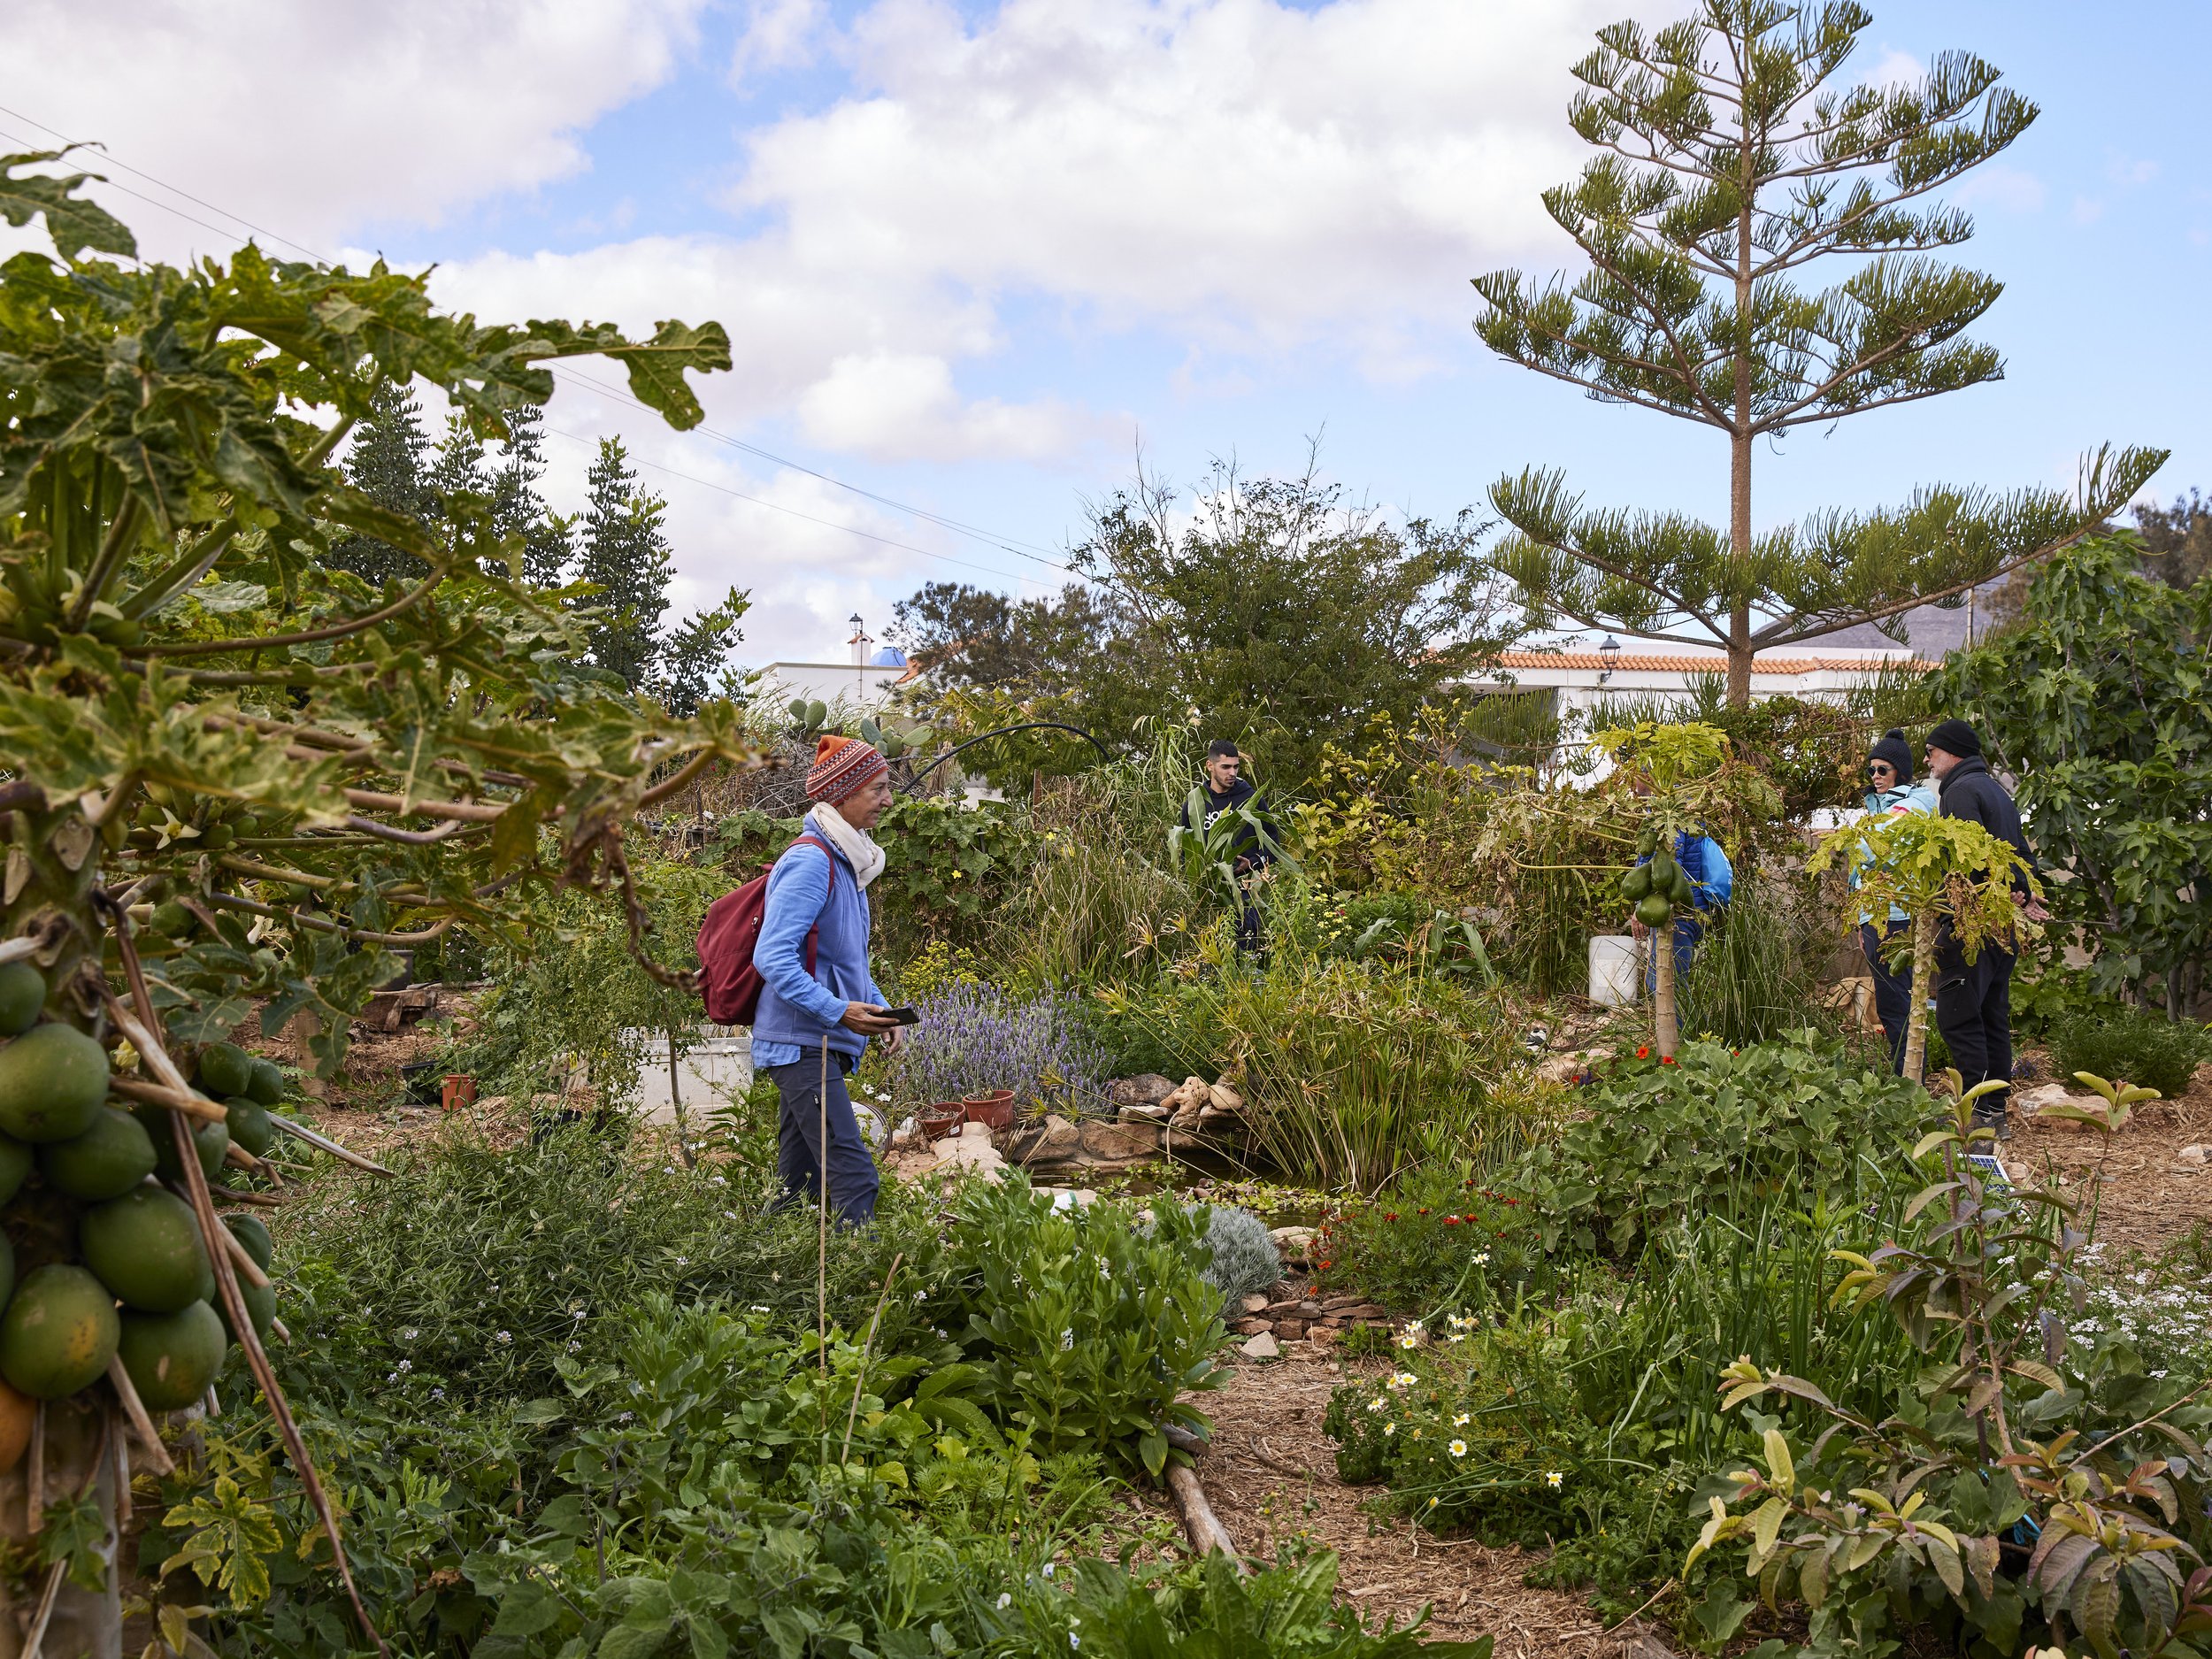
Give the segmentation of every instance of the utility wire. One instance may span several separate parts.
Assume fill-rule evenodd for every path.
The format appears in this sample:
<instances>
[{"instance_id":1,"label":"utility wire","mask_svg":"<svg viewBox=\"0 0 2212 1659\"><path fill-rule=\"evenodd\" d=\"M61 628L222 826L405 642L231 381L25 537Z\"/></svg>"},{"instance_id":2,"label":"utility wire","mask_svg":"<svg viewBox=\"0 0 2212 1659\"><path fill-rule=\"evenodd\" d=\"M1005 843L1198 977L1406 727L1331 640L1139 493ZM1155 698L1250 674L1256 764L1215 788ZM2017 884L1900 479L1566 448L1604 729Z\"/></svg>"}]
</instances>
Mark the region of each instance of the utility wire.
<instances>
[{"instance_id":1,"label":"utility wire","mask_svg":"<svg viewBox=\"0 0 2212 1659\"><path fill-rule=\"evenodd\" d=\"M628 457L633 464L756 505L887 546L935 559L1008 580L1022 581L1046 586L1034 578L1002 572L818 516L632 455ZM600 440L548 426L543 430L576 442L595 447Z\"/></svg>"},{"instance_id":2,"label":"utility wire","mask_svg":"<svg viewBox=\"0 0 2212 1659\"><path fill-rule=\"evenodd\" d=\"M1000 534L852 484L727 434L702 426L692 429L704 436L783 468L799 472L891 509L1071 576L1080 576L1071 567ZM2 104L0 112L34 127L66 145L96 149L104 162L325 265L336 263L327 256L234 213L119 159L103 146L88 145ZM642 459L637 464L764 507L882 544L928 557L1004 580L1034 581L812 515ZM110 179L106 186L219 235L232 236L234 233ZM657 412L618 388L564 364L558 373L644 412ZM0 130L0 137L30 150L42 147L36 142Z\"/></svg>"}]
</instances>

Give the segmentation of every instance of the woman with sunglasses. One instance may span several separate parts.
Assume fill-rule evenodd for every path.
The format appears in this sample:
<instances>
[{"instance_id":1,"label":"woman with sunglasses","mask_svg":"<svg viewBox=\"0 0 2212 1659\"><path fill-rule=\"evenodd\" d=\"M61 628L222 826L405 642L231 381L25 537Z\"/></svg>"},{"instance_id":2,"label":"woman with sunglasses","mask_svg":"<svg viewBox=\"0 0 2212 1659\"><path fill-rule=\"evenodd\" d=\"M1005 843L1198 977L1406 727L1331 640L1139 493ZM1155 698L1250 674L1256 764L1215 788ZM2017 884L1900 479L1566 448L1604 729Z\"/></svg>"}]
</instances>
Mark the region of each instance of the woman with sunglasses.
<instances>
[{"instance_id":1,"label":"woman with sunglasses","mask_svg":"<svg viewBox=\"0 0 2212 1659\"><path fill-rule=\"evenodd\" d=\"M1872 977L1876 1009L1890 1046L1893 1068L1901 1072L1913 976L1909 956L1893 970L1889 964L1911 926L1910 917L1893 903L1886 917L1878 918L1863 910L1859 918L1861 944ZM1871 746L1867 764L1869 788L1865 797L1866 822L1909 812L1937 813L1939 804L1934 790L1913 781L1911 750L1901 730L1892 728ZM1870 854L1863 848L1861 859L1850 874L1851 887L1857 887Z\"/></svg>"}]
</instances>

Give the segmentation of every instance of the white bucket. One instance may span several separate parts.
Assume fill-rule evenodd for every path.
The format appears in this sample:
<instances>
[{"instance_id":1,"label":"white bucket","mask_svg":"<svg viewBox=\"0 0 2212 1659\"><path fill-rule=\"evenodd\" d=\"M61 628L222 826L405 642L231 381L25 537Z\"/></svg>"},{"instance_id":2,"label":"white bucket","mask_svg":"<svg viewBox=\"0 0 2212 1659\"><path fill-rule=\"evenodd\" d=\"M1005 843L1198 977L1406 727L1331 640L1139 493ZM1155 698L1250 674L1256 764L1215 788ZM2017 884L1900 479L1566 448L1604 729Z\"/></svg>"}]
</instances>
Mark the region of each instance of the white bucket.
<instances>
[{"instance_id":1,"label":"white bucket","mask_svg":"<svg viewBox=\"0 0 2212 1659\"><path fill-rule=\"evenodd\" d=\"M1602 1006L1618 1006L1634 1002L1640 995L1641 978L1641 951L1638 941L1628 935L1596 935L1590 938L1588 949L1588 995L1591 1001Z\"/></svg>"}]
</instances>

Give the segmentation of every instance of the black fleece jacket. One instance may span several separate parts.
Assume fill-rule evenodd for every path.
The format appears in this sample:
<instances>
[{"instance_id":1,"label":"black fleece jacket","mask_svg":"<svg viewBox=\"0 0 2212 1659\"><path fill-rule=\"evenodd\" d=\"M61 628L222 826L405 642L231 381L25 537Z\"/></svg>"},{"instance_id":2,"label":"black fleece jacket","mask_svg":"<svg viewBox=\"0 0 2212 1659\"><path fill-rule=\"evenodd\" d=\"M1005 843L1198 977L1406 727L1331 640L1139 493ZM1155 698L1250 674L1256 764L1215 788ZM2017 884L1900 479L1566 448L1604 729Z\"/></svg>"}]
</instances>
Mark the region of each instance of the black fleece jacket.
<instances>
[{"instance_id":1,"label":"black fleece jacket","mask_svg":"<svg viewBox=\"0 0 2212 1659\"><path fill-rule=\"evenodd\" d=\"M2015 849L2031 870L2035 869L2035 860L2024 839L2019 813L2013 797L1994 777L1981 757L1962 758L1939 784L1941 815L1974 821ZM2024 893L2024 880L2016 884Z\"/></svg>"}]
</instances>

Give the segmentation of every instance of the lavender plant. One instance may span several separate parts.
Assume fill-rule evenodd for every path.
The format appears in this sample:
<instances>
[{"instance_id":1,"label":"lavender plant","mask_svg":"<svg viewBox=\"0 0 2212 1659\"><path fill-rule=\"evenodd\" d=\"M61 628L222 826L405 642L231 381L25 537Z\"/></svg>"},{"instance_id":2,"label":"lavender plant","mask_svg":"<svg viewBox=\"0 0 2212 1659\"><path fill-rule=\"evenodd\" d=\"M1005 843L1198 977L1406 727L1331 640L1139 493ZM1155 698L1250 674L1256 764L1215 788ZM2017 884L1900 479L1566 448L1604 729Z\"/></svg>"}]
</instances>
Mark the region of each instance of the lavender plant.
<instances>
[{"instance_id":1,"label":"lavender plant","mask_svg":"<svg viewBox=\"0 0 2212 1659\"><path fill-rule=\"evenodd\" d=\"M1054 995L1022 997L988 983L954 983L915 1003L922 1018L901 1051L894 1085L905 1102L954 1101L987 1089L1011 1088L1019 1105L1045 1105L1073 1110L1102 1103L1106 1056L1081 1031L1071 1003Z\"/></svg>"}]
</instances>

